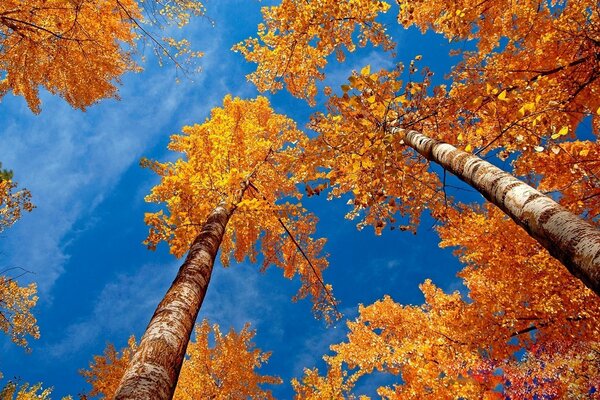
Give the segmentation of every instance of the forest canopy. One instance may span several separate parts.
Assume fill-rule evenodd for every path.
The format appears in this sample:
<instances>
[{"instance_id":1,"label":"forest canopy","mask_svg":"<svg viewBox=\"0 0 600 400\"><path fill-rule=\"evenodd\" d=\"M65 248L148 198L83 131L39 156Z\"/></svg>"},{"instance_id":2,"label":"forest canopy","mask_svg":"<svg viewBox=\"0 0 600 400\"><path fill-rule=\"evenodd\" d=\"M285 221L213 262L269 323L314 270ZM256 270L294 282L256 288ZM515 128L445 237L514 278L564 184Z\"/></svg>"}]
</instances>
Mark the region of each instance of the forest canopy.
<instances>
[{"instance_id":1,"label":"forest canopy","mask_svg":"<svg viewBox=\"0 0 600 400\"><path fill-rule=\"evenodd\" d=\"M59 398L66 395L118 399L150 398L445 399L598 398L600 394L600 199L598 134L600 130L600 5L588 0L526 2L488 1L476 3L410 0L278 0L271 4L201 3L195 0L69 0L2 3L0 10L0 116L6 128L2 135L0 178L0 250L5 257L0 282L0 327L10 351L0 359L3 398ZM148 52L156 53L158 64L145 61Z\"/></svg>"}]
</instances>

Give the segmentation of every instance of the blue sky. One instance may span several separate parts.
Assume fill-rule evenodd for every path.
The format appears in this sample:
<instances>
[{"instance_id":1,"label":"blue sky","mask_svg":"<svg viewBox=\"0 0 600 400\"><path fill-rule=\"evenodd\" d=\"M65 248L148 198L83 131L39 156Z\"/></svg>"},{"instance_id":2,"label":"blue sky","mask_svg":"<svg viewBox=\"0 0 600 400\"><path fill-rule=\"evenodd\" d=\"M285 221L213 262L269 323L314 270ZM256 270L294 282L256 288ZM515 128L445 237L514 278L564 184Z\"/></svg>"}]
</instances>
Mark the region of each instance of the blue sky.
<instances>
[{"instance_id":1,"label":"blue sky","mask_svg":"<svg viewBox=\"0 0 600 400\"><path fill-rule=\"evenodd\" d=\"M203 72L177 85L174 66L159 67L150 56L143 72L125 76L120 91L121 101L105 100L83 112L71 109L62 99L43 93L42 114L33 116L22 99L8 94L0 104L0 159L5 167L14 170L14 179L31 191L37 208L3 234L0 243L4 267L20 266L33 272L21 280L38 282L40 299L35 311L41 331L41 339L32 342L30 355L1 338L0 368L6 379L17 378L54 387L54 398L90 390L77 371L86 367L94 354L100 354L108 341L121 348L132 333L139 338L160 298L171 283L181 262L169 255L165 245L152 253L141 244L147 232L142 216L152 208L142 200L157 181L151 172L137 166L141 156L163 160L174 157L165 150L169 135L180 131L184 125L203 121L227 93L246 98L257 96L255 88L244 78L255 67L230 49L232 45L255 33L264 2L237 0L207 2L208 15L217 23L214 28L207 20L197 20L182 33L207 55L201 60ZM348 210L345 198L330 202L318 197L305 200L308 208L319 216L318 235L329 238L325 249L330 255L330 265L324 279L332 285L346 318L356 317L358 303L368 304L388 294L403 304L420 304L423 300L417 286L427 277L446 290L461 288L455 273L461 268L449 249L439 249L432 219L425 218L417 234L388 230L378 238L370 227L358 232L354 222L343 219ZM260 274L257 266L245 263L227 268L216 267L200 316L221 325L223 331L250 323L258 331L254 341L264 350L272 351L272 358L262 372L281 376L285 384L272 388L276 398L287 399L293 396L288 380L300 376L304 367L322 366L321 356L345 336L344 320L330 328L312 317L309 301L291 302L300 282L286 280L276 268ZM344 83L351 70L371 63L373 69L393 66L396 61L408 61L418 54L423 54L422 64L431 66L439 82L455 60L448 58L449 45L445 39L413 30L405 31L395 21L395 5L386 18L390 32L398 44L396 59L369 47L349 56L346 63L329 65L327 84L335 88ZM282 92L269 96L275 109L296 119L302 127L311 113L322 107L322 97L316 109ZM359 382L360 391L373 395L379 376Z\"/></svg>"}]
</instances>

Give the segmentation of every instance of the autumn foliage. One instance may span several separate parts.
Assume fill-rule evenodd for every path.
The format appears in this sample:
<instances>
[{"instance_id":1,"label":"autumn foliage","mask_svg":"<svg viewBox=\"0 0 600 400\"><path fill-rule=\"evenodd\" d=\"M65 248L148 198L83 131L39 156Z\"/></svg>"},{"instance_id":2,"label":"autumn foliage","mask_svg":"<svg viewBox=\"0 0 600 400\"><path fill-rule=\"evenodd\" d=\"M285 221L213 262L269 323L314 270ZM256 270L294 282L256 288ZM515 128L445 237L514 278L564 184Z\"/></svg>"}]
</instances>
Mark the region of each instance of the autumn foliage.
<instances>
[{"instance_id":1,"label":"autumn foliage","mask_svg":"<svg viewBox=\"0 0 600 400\"><path fill-rule=\"evenodd\" d=\"M0 276L0 330L8 335L15 344L26 347L28 343L27 336L37 339L40 335L36 320L31 311L38 299L36 285L32 283L26 286L21 286L13 279L7 276Z\"/></svg>"},{"instance_id":2,"label":"autumn foliage","mask_svg":"<svg viewBox=\"0 0 600 400\"><path fill-rule=\"evenodd\" d=\"M585 287L522 230L495 208L489 206L482 209L452 210L445 225L439 228L442 246L457 247L456 254L466 266L459 274L468 290L468 299L458 292L446 294L429 280L420 286L426 299L423 306L402 306L387 296L372 305L359 307L359 318L348 323L349 331L347 342L332 346L335 355L326 357L328 368L326 376L320 376L316 370L307 370L301 382L294 383L299 398L319 398L334 389L339 393L336 398L349 396L359 378L377 371L401 376L402 382L389 387L380 387L377 392L385 398L420 398L425 394L434 398L505 398L530 398L536 394L564 398L568 396L586 397L600 385L598 367L600 303L598 296Z\"/></svg>"},{"instance_id":3,"label":"autumn foliage","mask_svg":"<svg viewBox=\"0 0 600 400\"><path fill-rule=\"evenodd\" d=\"M329 55L336 54L337 60L344 60L344 51L355 51L355 30L359 32L358 44L363 47L369 42L375 45L380 45L387 49L392 48L393 44L383 25L375 20L378 14L386 11L391 7L384 1L333 1L319 2L313 1L301 2L294 0L283 0L280 5L262 8L264 22L258 26L258 38L250 38L236 45L234 49L244 55L248 61L259 63L259 68L247 77L262 91L269 90L274 91L282 88L284 84L293 95L306 99L313 105L317 91L316 82L324 79L324 70Z\"/></svg>"},{"instance_id":4,"label":"autumn foliage","mask_svg":"<svg viewBox=\"0 0 600 400\"><path fill-rule=\"evenodd\" d=\"M598 298L499 210L492 207L455 205L446 191L445 177L432 173L428 162L407 146L397 128L412 129L475 154L514 160L514 173L559 201L563 206L591 222L597 224L598 206L595 142L577 140L576 132L587 118L592 120L592 133L598 133L600 117L598 59L600 53L598 4L586 1L526 3L486 2L398 1L398 22L406 27L415 26L424 31L431 30L453 41L474 41L473 50L453 52L461 57L444 84L432 87L433 70L421 66L422 56L392 70L371 71L369 65L352 74L339 92L326 87L327 111L315 114L309 126L319 134L307 153L307 175L318 181L318 192L326 191L331 199L352 193L350 218L360 217L359 228L371 224L379 235L385 227L414 230L425 208L440 221L441 246L455 246L465 269L459 274L468 289L468 299L459 293L446 294L428 281L422 287L426 299L423 307L401 306L388 298L360 309L360 317L349 325L348 342L331 347L335 354L326 357L328 372L320 377L317 370L307 370L303 380L294 384L299 398L348 398L358 378L378 370L402 377L397 386L380 388L378 393L385 398L481 398L549 396L591 396L598 392ZM371 12L341 17L332 12L342 2L297 1L263 9L266 24L259 26L258 37L242 44L246 58L258 64L256 72L249 76L261 90L282 88L284 82L291 94L314 102L316 80L323 80L324 61L302 69L287 68L285 60L302 59L306 49L295 52L295 43L307 44L329 56L337 45L352 49L358 38L338 32L336 26L353 22L344 32L361 31L390 7L386 2L357 1ZM295 26L285 21L289 15L307 15L304 24ZM279 77L274 86L261 85L260 77ZM298 92L296 82L301 82L312 90ZM408 217L408 222L398 222L399 217Z\"/></svg>"},{"instance_id":5,"label":"autumn foliage","mask_svg":"<svg viewBox=\"0 0 600 400\"><path fill-rule=\"evenodd\" d=\"M441 188L439 181L430 177L425 167L418 175L405 170L419 161L390 133L393 127L417 129L428 136L483 155L493 150L503 161L513 153L530 160L530 167L548 152L565 152L562 143L573 138L577 125L587 117L591 117L594 131L598 129L599 113L597 69L599 23L597 6L585 1L550 3L483 3L471 5L460 3L400 1L397 20L406 27L416 26L424 31L431 29L452 41L473 40L478 50L458 52L463 58L452 70L449 83L432 87L433 70L420 66L422 56L418 56L405 67L400 62L395 70L371 72L368 67L352 75L339 95L326 87L324 91L329 98L328 113L316 113L311 127L319 132L316 162L330 168L330 183L334 188L333 195L357 190L355 203L366 212L366 221L380 228L391 222L389 216L397 211L401 214L412 213L414 223L419 213L413 205L421 201L435 212L443 203L430 201ZM313 99L316 88L309 97L296 89L295 81L306 83L324 79L324 62L312 62L313 68L295 68L299 61L283 69L272 67L293 57L300 59L311 52L301 47L296 51L294 44L303 43L327 54L343 47L352 50L358 44L366 44L364 30L371 27L381 33L384 29L375 22L377 15L388 11L390 5L383 1L331 2L283 2L279 5L263 9L265 24L259 27L258 37L239 45L247 59L258 64L251 80L260 81L257 77L285 76L288 90L299 97ZM598 198L589 189L596 177L583 158L588 150L581 149L570 156L570 163L586 172L586 179L568 176L573 186L588 185L588 203ZM407 187L408 182L413 193L426 199L413 199L410 195L393 193L393 187ZM381 183L381 171L385 166L397 183ZM303 24L294 25L292 15L305 15ZM341 12L350 3L362 13ZM405 201L406 207L389 204L390 199ZM272 87L258 84L260 90L282 88L282 83ZM347 33L358 29L359 38ZM385 41L372 41L377 46Z\"/></svg>"},{"instance_id":6,"label":"autumn foliage","mask_svg":"<svg viewBox=\"0 0 600 400\"><path fill-rule=\"evenodd\" d=\"M268 360L270 353L263 352L255 346L252 340L255 334L247 325L238 333L232 329L224 336L216 324L212 326L205 320L195 329L195 340L190 341L176 390L173 399L181 400L207 398L216 399L272 399L270 391L262 387L266 384L277 384L282 381L276 377L259 374L259 368ZM94 361L90 363L89 369L80 371L92 388L87 396L112 399L122 376L136 348L136 340L131 337L126 348L118 352L113 345L108 345L102 356L94 356Z\"/></svg>"},{"instance_id":7,"label":"autumn foliage","mask_svg":"<svg viewBox=\"0 0 600 400\"><path fill-rule=\"evenodd\" d=\"M263 92L283 89L315 106L328 62L343 62L347 53L368 45L389 53L396 46L379 16L394 11L401 26L441 35L451 42L464 42L463 50L452 51L460 59L439 85L421 55L391 68L358 67L339 88L323 87L325 109L313 114L308 127L317 134L309 139L289 117L275 113L265 97L245 101L228 95L203 123L184 127L182 133L171 137L169 149L181 155L175 162L141 161L161 178L146 200L156 205L144 218L150 229L145 244L153 250L164 241L173 255L191 260L199 252L194 249L215 214L223 217L201 289L179 291L202 303L218 248L223 265L244 261L280 268L286 278L300 277L301 285L296 298L311 297L315 312L331 322L338 316L336 302L321 273L329 265L323 250L325 239L315 238L317 218L302 206L303 193L349 199L348 219L358 219L358 227L372 226L378 236L387 229L416 232L425 213L434 219L442 247L451 247L464 267L458 274L465 289L448 294L429 279L420 285L425 301L420 305L401 305L389 294L371 305L360 305L358 318L348 322L347 340L331 346L324 371L309 369L292 383L297 399L361 399L359 385L370 375L384 375L389 381L376 389L383 399L600 398L600 298L597 293L599 240L570 246L593 248L584 260L591 268L595 286L555 253L556 242L540 240L534 230L564 212L585 226L572 229L582 237L597 227L600 213L600 149L592 137L600 132L600 4L583 0L546 2L398 0L396 10L385 0L283 0L277 5L265 7L257 35L233 47L258 68L247 77ZM59 8L51 1L18 2L11 0L0 5L0 97L11 91L25 97L31 109L39 113L39 85L82 109L102 98L114 96L119 76L139 68L134 59L136 40L147 33L139 21L156 13L181 26L204 11L200 3L190 0L141 5L133 0L80 0ZM205 322L196 327L196 342L190 342L174 396L178 399L205 398L273 398L262 385L280 383L280 378L257 374L270 355L255 348L248 328L225 335ZM148 334L156 345L142 354L133 339L120 353L111 345L82 374L92 386L90 396L113 397L135 356L146 363L162 344L158 327ZM26 335L39 336L30 308L35 304L35 287L20 288L11 279L0 279L1 329L24 346ZM414 144L406 132L413 132L462 159L486 158L514 174L509 188L480 165L478 181L466 179L466 163L454 170ZM32 208L27 191L14 192L14 183L0 180L0 231ZM496 204L461 204L448 192L447 170L477 189ZM537 202L541 198L553 203L538 216L510 214L508 204ZM188 41L165 40L164 45L193 57ZM515 189L524 182L540 191L523 201ZM160 304L154 318L171 327L182 321L168 321ZM162 43L154 40L159 56L172 57ZM178 338L186 344L194 321ZM174 383L179 366L167 365ZM195 318L198 308L186 312Z\"/></svg>"},{"instance_id":8,"label":"autumn foliage","mask_svg":"<svg viewBox=\"0 0 600 400\"><path fill-rule=\"evenodd\" d=\"M190 44L188 40L178 41L170 37L155 36L159 33L155 28L170 24L182 26L188 23L191 16L204 14L202 3L192 0L177 0L164 3L152 0L139 3L135 0L34 0L30 1L4 0L0 5L0 98L9 92L25 98L31 110L36 113L40 112L39 86L62 97L71 105L82 110L102 99L116 96L118 82L125 72L139 70L135 57L138 37L152 43L159 58L171 58L179 66L202 54L190 50ZM175 60L176 56L185 60L180 62Z\"/></svg>"},{"instance_id":9,"label":"autumn foliage","mask_svg":"<svg viewBox=\"0 0 600 400\"><path fill-rule=\"evenodd\" d=\"M222 108L213 108L211 118L202 124L185 127L182 135L174 135L168 148L185 156L174 162L163 163L143 161L163 178L145 200L164 204L167 208L145 216L150 229L146 242L151 249L161 241L168 242L171 253L179 257L186 253L209 214L219 204L225 205L233 211L220 247L222 263L227 266L232 258L239 262L247 258L254 263L260 260L264 269L273 264L282 269L285 277L291 278L298 275L303 283L296 298L312 297L315 312L329 318L335 314L335 302L328 286L323 283L322 272L329 264L321 251L326 240L313 238L317 219L302 206L297 174L301 171L301 153L309 140L289 118L273 112L266 98L260 97L254 100L243 100L227 96L224 100Z\"/></svg>"},{"instance_id":10,"label":"autumn foliage","mask_svg":"<svg viewBox=\"0 0 600 400\"><path fill-rule=\"evenodd\" d=\"M26 271L20 268L5 266L4 270L0 271L0 320L0 330L8 335L12 341L18 345L27 347L27 337L39 338L39 329L36 324L36 320L31 311L38 299L36 285L32 283L28 285L19 285L16 278ZM22 215L23 211L31 211L34 207L31 201L30 193L25 189L15 191L17 184L10 179L0 179L0 233L14 224Z\"/></svg>"},{"instance_id":11,"label":"autumn foliage","mask_svg":"<svg viewBox=\"0 0 600 400\"><path fill-rule=\"evenodd\" d=\"M31 201L31 194L27 189L15 190L17 188L17 184L11 180L0 180L0 232L1 232L13 225L17 220L21 218L23 211L29 212L35 207Z\"/></svg>"}]
</instances>

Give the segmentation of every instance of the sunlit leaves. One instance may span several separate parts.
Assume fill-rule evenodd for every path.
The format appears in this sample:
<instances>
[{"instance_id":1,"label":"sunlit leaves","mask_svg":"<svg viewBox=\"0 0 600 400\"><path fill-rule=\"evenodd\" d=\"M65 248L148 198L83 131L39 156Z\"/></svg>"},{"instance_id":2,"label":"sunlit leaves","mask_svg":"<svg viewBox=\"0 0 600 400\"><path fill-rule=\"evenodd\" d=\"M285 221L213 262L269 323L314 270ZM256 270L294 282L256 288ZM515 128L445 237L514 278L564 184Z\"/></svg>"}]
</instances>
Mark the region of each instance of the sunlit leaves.
<instances>
[{"instance_id":1,"label":"sunlit leaves","mask_svg":"<svg viewBox=\"0 0 600 400\"><path fill-rule=\"evenodd\" d=\"M206 320L201 324L197 326L195 334L196 340L190 343L187 350L188 358L183 365L174 398L178 400L189 400L202 398L227 399L272 399L271 391L262 386L282 383L280 378L274 376L262 375L258 373L259 368L267 362L270 356L269 352L263 352L255 346L252 340L255 334L247 325L238 333L231 329L227 335L222 334L217 325L210 326ZM214 339L214 345L210 345Z\"/></svg>"},{"instance_id":2,"label":"sunlit leaves","mask_svg":"<svg viewBox=\"0 0 600 400\"><path fill-rule=\"evenodd\" d=\"M255 347L253 340L255 333L246 326L238 333L232 329L224 336L217 325L210 326L205 319L201 324L196 326L195 339L190 342L187 348L187 356L183 364L174 397L177 400L209 398L214 399L272 399L272 394L263 386L282 383L278 377L259 374L260 367L267 362L270 354ZM90 363L89 370L79 371L92 386L89 395L109 399L113 397L122 376L136 348L135 338L131 337L127 347L118 352L113 345L108 345L102 356L94 356L94 361Z\"/></svg>"},{"instance_id":3,"label":"sunlit leaves","mask_svg":"<svg viewBox=\"0 0 600 400\"><path fill-rule=\"evenodd\" d=\"M6 0L0 4L0 70L2 74L0 84L0 95L10 92L24 96L30 108L36 113L40 111L39 85L65 98L73 107L83 109L102 98L114 97L116 92L115 82L124 72L135 68L129 51L123 45L133 46L135 36L134 27L119 4L126 8L133 18L140 18L140 12L134 0L80 0L73 2L58 0L28 1Z\"/></svg>"},{"instance_id":4,"label":"sunlit leaves","mask_svg":"<svg viewBox=\"0 0 600 400\"><path fill-rule=\"evenodd\" d=\"M589 141L572 141L551 145L549 151L532 154L526 154L519 158L515 163L516 172L521 175L526 176L538 185L539 190L555 196L563 206L578 214L586 215L588 219L597 222L600 211L600 177L598 173L600 166L600 148L598 143Z\"/></svg>"},{"instance_id":5,"label":"sunlit leaves","mask_svg":"<svg viewBox=\"0 0 600 400\"><path fill-rule=\"evenodd\" d=\"M400 137L392 133L392 128L401 123L409 125L419 119L420 112L427 113L426 107L419 109L427 89L427 81L420 83L411 82L404 84L399 78L401 70L372 72L367 65L358 73L354 73L342 90L342 95L332 95L329 100L327 114L317 114L309 126L319 134L307 152L308 166L313 166L313 177L328 180L331 197L339 197L347 193L353 193L350 203L354 206L348 217L362 217L359 227L370 224L379 234L387 224L393 229L414 229L426 207L437 207L442 199L439 178L428 170L428 163L404 145ZM408 224L395 220L402 216L408 216Z\"/></svg>"},{"instance_id":6,"label":"sunlit leaves","mask_svg":"<svg viewBox=\"0 0 600 400\"><path fill-rule=\"evenodd\" d=\"M517 3L503 2L468 4L434 1L426 3L400 2L399 20L406 26L414 24L424 30L431 29L452 39L474 39L478 50L463 53L463 60L455 66L451 75L452 83L448 99L441 103L443 114L435 122L440 134L438 138L452 143L453 137L451 131L458 129L462 130L463 140L483 152L498 148L504 148L503 155L516 152L526 152L541 146L546 138L561 140L570 132L574 132L581 121L588 115L597 120L594 110L598 107L597 93L600 88L597 71L598 35L600 24L598 17L598 5L585 1L560 2L560 5L549 2L534 3L521 2Z\"/></svg>"},{"instance_id":7,"label":"sunlit leaves","mask_svg":"<svg viewBox=\"0 0 600 400\"><path fill-rule=\"evenodd\" d=\"M48 388L44 389L41 383L31 385L27 383L20 384L10 381L0 390L0 398L3 400L49 400L51 399L50 395L52 390ZM63 399L66 400L71 398L69 397Z\"/></svg>"},{"instance_id":8,"label":"sunlit leaves","mask_svg":"<svg viewBox=\"0 0 600 400\"><path fill-rule=\"evenodd\" d=\"M257 71L249 75L249 79L253 81L261 91L269 90L274 91L282 88L284 84L293 95L306 99L313 104L317 91L316 82L324 78L323 70L327 63L327 57L335 53L340 62L344 59L344 51L353 52L356 47L354 31L358 30L358 46L364 46L369 42L376 46L380 45L389 50L394 46L381 23L375 21L378 14L386 12L391 6L385 1L369 1L329 0L325 1L305 0L283 0L280 5L262 8L264 22L258 27L258 38L250 38L233 48L242 53L247 60L258 64Z\"/></svg>"},{"instance_id":9,"label":"sunlit leaves","mask_svg":"<svg viewBox=\"0 0 600 400\"><path fill-rule=\"evenodd\" d=\"M171 38L154 37L155 33L152 28L161 28L172 23L183 27L192 16L205 14L201 3L195 0L177 0L164 3L152 0L143 1L141 7L136 0L33 0L24 2L19 0L3 0L0 5L0 98L9 92L25 98L32 111L40 113L39 86L62 97L75 108L84 109L104 98L115 97L120 77L126 72L140 70L132 56L137 52L136 39L141 37L152 44L159 58L170 58L181 68L202 54L192 51L187 41L176 41Z\"/></svg>"},{"instance_id":10,"label":"sunlit leaves","mask_svg":"<svg viewBox=\"0 0 600 400\"><path fill-rule=\"evenodd\" d=\"M210 118L200 125L188 126L183 129L183 134L173 136L169 148L184 155L175 162L162 163L146 161L142 162L162 177L161 183L154 188L146 200L164 204L164 209L146 215L146 222L151 227L146 243L152 248L164 240L169 244L171 252L179 257L186 253L209 214L217 205L222 204L234 211L221 246L221 259L226 266L232 256L238 262L247 257L254 263L260 257L264 267L275 265L283 269L284 276L291 278L298 274L303 282L297 297L312 296L316 313L329 317L335 302L328 287L322 281L322 272L327 266L327 259L321 254L325 239L313 239L317 218L306 212L299 200L302 196L297 187L302 161L302 151L308 139L289 118L274 113L265 97L260 97L255 100L243 100L226 97L222 108L214 108Z\"/></svg>"},{"instance_id":11,"label":"sunlit leaves","mask_svg":"<svg viewBox=\"0 0 600 400\"><path fill-rule=\"evenodd\" d=\"M316 371L305 371L304 384L295 386L299 398L320 398L311 396L351 390L362 377L379 370L398 377L397 384L390 387L380 387L377 392L384 398L400 398L417 399L430 396L434 398L527 398L535 393L560 397L567 395L585 397L598 388L598 366L600 302L595 294L569 273L536 242L497 209L491 206L482 209L447 209L445 224L439 228L443 246L457 246L457 254L467 267L459 274L468 290L468 300L458 293L447 294L427 280L421 287L426 300L423 306L402 306L387 296L372 305L360 307L358 320L347 323L350 331L346 342L333 346L334 355L325 357L329 369L323 378Z\"/></svg>"},{"instance_id":12,"label":"sunlit leaves","mask_svg":"<svg viewBox=\"0 0 600 400\"><path fill-rule=\"evenodd\" d=\"M122 349L120 352L115 349L114 345L108 344L102 356L95 355L89 365L89 370L82 369L79 372L92 387L87 395L91 397L100 396L111 400L114 396L120 381L137 347L135 339L132 335L128 341L128 347Z\"/></svg>"},{"instance_id":13,"label":"sunlit leaves","mask_svg":"<svg viewBox=\"0 0 600 400\"><path fill-rule=\"evenodd\" d=\"M521 228L516 225L499 210L491 205L482 210L464 209L460 212L453 210L448 212L446 224L439 228L442 246L457 246L456 254L467 266L460 274L469 290L469 297L480 307L481 312L497 320L499 325L519 331L534 323L538 330L538 338L552 338L565 341L576 331L578 340L587 341L594 340L599 335L597 322L600 318L600 299L571 274ZM518 340L526 340L522 344L527 345L527 336L519 336Z\"/></svg>"},{"instance_id":14,"label":"sunlit leaves","mask_svg":"<svg viewBox=\"0 0 600 400\"><path fill-rule=\"evenodd\" d=\"M31 195L28 190L24 189L15 191L17 184L11 180L0 180L0 233L14 224L21 216L23 211L31 211L34 207L31 201Z\"/></svg>"},{"instance_id":15,"label":"sunlit leaves","mask_svg":"<svg viewBox=\"0 0 600 400\"><path fill-rule=\"evenodd\" d=\"M28 343L27 336L37 339L40 334L36 319L30 311L36 304L38 299L36 285L32 283L26 286L21 286L13 279L7 276L0 276L0 330L8 335L12 341L18 345L26 347ZM2 272L7 274L8 270Z\"/></svg>"},{"instance_id":16,"label":"sunlit leaves","mask_svg":"<svg viewBox=\"0 0 600 400\"><path fill-rule=\"evenodd\" d=\"M20 268L13 268L7 267L0 272L0 294L0 330L8 335L15 344L27 347L27 336L34 338L39 338L39 329L36 324L36 320L31 311L38 299L36 285L32 283L26 286L20 286L15 279L8 275L12 272L24 271ZM30 199L30 193L24 189L15 191L16 183L9 179L12 175L11 171L2 170L0 178L0 233L14 224L21 216L23 211L31 211L34 207Z\"/></svg>"}]
</instances>

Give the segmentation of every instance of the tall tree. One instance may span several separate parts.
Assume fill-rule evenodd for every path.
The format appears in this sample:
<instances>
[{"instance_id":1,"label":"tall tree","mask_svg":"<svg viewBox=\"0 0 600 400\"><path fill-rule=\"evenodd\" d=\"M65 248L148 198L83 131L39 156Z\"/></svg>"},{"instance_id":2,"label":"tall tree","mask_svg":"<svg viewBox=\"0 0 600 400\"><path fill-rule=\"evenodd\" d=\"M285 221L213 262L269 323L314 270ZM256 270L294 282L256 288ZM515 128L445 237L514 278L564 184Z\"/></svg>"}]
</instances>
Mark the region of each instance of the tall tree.
<instances>
[{"instance_id":1,"label":"tall tree","mask_svg":"<svg viewBox=\"0 0 600 400\"><path fill-rule=\"evenodd\" d=\"M327 265L326 259L320 255L324 240L312 240L316 219L298 203L301 196L296 186L298 179L294 174L300 167L300 154L308 139L290 119L274 113L265 97L247 101L226 97L221 108L213 109L210 119L199 125L184 127L182 135L173 136L169 148L186 156L173 163L144 162L163 178L146 200L166 205L166 209L145 216L150 229L147 243L152 249L161 241L167 242L172 253L179 257L189 250L188 255L172 285L156 310L117 391L116 399L145 397L169 399L173 394L192 328L206 292L217 251L221 248L221 260L226 266L232 255L238 262L247 257L254 262L260 254L265 268L271 264L282 268L287 278L299 274L303 284L295 298L312 297L315 312L328 318L335 312L335 303L329 287L322 282L322 271Z\"/></svg>"},{"instance_id":2,"label":"tall tree","mask_svg":"<svg viewBox=\"0 0 600 400\"><path fill-rule=\"evenodd\" d=\"M368 68L352 76L342 96L331 95L331 89L324 90L330 97L328 115L317 115L312 126L320 132L317 161L331 169L329 181L335 195L354 191L356 208L353 215L366 211L365 222L374 224L379 231L399 213L411 215L412 228L426 205L437 215L446 202L440 200L441 181L427 172L427 163L417 161L408 147L469 183L513 218L595 292L600 293L600 235L594 226L569 213L547 197L482 160L468 154L478 148L477 155L498 149L500 158L544 151L547 144L560 142L577 128L583 117L591 115L598 124L597 78L598 36L598 5L581 0L554 7L548 3L521 3L505 7L503 1L493 5L454 5L451 14L442 1L416 7L411 3L400 2L400 22L408 26L415 23L424 30L430 27L452 39L478 39L478 52L465 53L463 61L453 71L450 91L444 85L430 89L431 70L424 68L422 82L413 80L418 58L410 63L408 83L400 82L401 70L371 74ZM365 38L376 16L390 8L383 2L358 1L371 12L352 15L347 9L341 16L332 12L354 2L289 1L264 9L265 25L259 28L259 39L252 39L236 46L248 59L259 64L251 79L258 81L264 76L284 80L293 94L313 101L315 89L306 95L289 83L297 79L312 84L323 77L323 63L302 55L314 51L323 56L345 48L352 50L353 36L349 35L356 27ZM284 63L294 58L314 63L312 69L297 70ZM289 15L306 15L300 24L284 25ZM278 56L287 68L272 69ZM302 52L297 53L289 43L301 43ZM497 50L500 38L508 38L508 44ZM443 141L464 148L463 153Z\"/></svg>"},{"instance_id":3,"label":"tall tree","mask_svg":"<svg viewBox=\"0 0 600 400\"><path fill-rule=\"evenodd\" d=\"M255 347L252 341L255 334L247 325L238 333L232 329L224 336L216 324L211 327L205 319L195 330L195 340L190 341L187 350L187 357L184 361L173 399L181 400L207 398L214 399L273 399L270 390L263 388L263 385L282 383L280 379L274 376L260 375L258 369L267 362L270 354ZM137 347L133 336L129 341L128 346L119 352L111 344L106 348L103 356L94 356L94 361L90 363L89 370L80 371L92 388L86 396L113 399L123 374Z\"/></svg>"},{"instance_id":4,"label":"tall tree","mask_svg":"<svg viewBox=\"0 0 600 400\"><path fill-rule=\"evenodd\" d=\"M43 87L51 93L59 95L75 108L83 109L104 98L116 97L116 85L124 72L140 70L133 56L136 51L136 40L140 37L152 42L159 57L173 59L179 67L187 61L176 61L173 54L196 57L202 54L191 51L187 40L178 41L170 37L157 40L155 28L171 24L182 26L186 24L192 15L204 15L203 4L195 0L156 1L116 0L34 0L25 2L18 0L4 0L0 5L0 99L9 92L24 97L33 112L40 113L39 86Z\"/></svg>"},{"instance_id":5,"label":"tall tree","mask_svg":"<svg viewBox=\"0 0 600 400\"><path fill-rule=\"evenodd\" d=\"M496 208L489 205L479 210L465 208L461 211L450 209L446 223L438 229L444 246L457 246L457 254L466 266L459 274L468 290L468 301L458 292L447 294L428 281L420 287L426 297L423 306L401 306L389 297L360 309L358 319L348 323L350 331L346 342L332 347L334 354L325 358L329 369L324 377L315 370L308 370L301 382L295 382L298 398L315 398L336 389L335 398L349 397L361 378L378 371L398 377L392 386L383 386L377 391L383 398L532 398L536 396L554 398L597 396L599 388L599 343L600 299L572 276L536 242L514 224Z\"/></svg>"}]
</instances>

